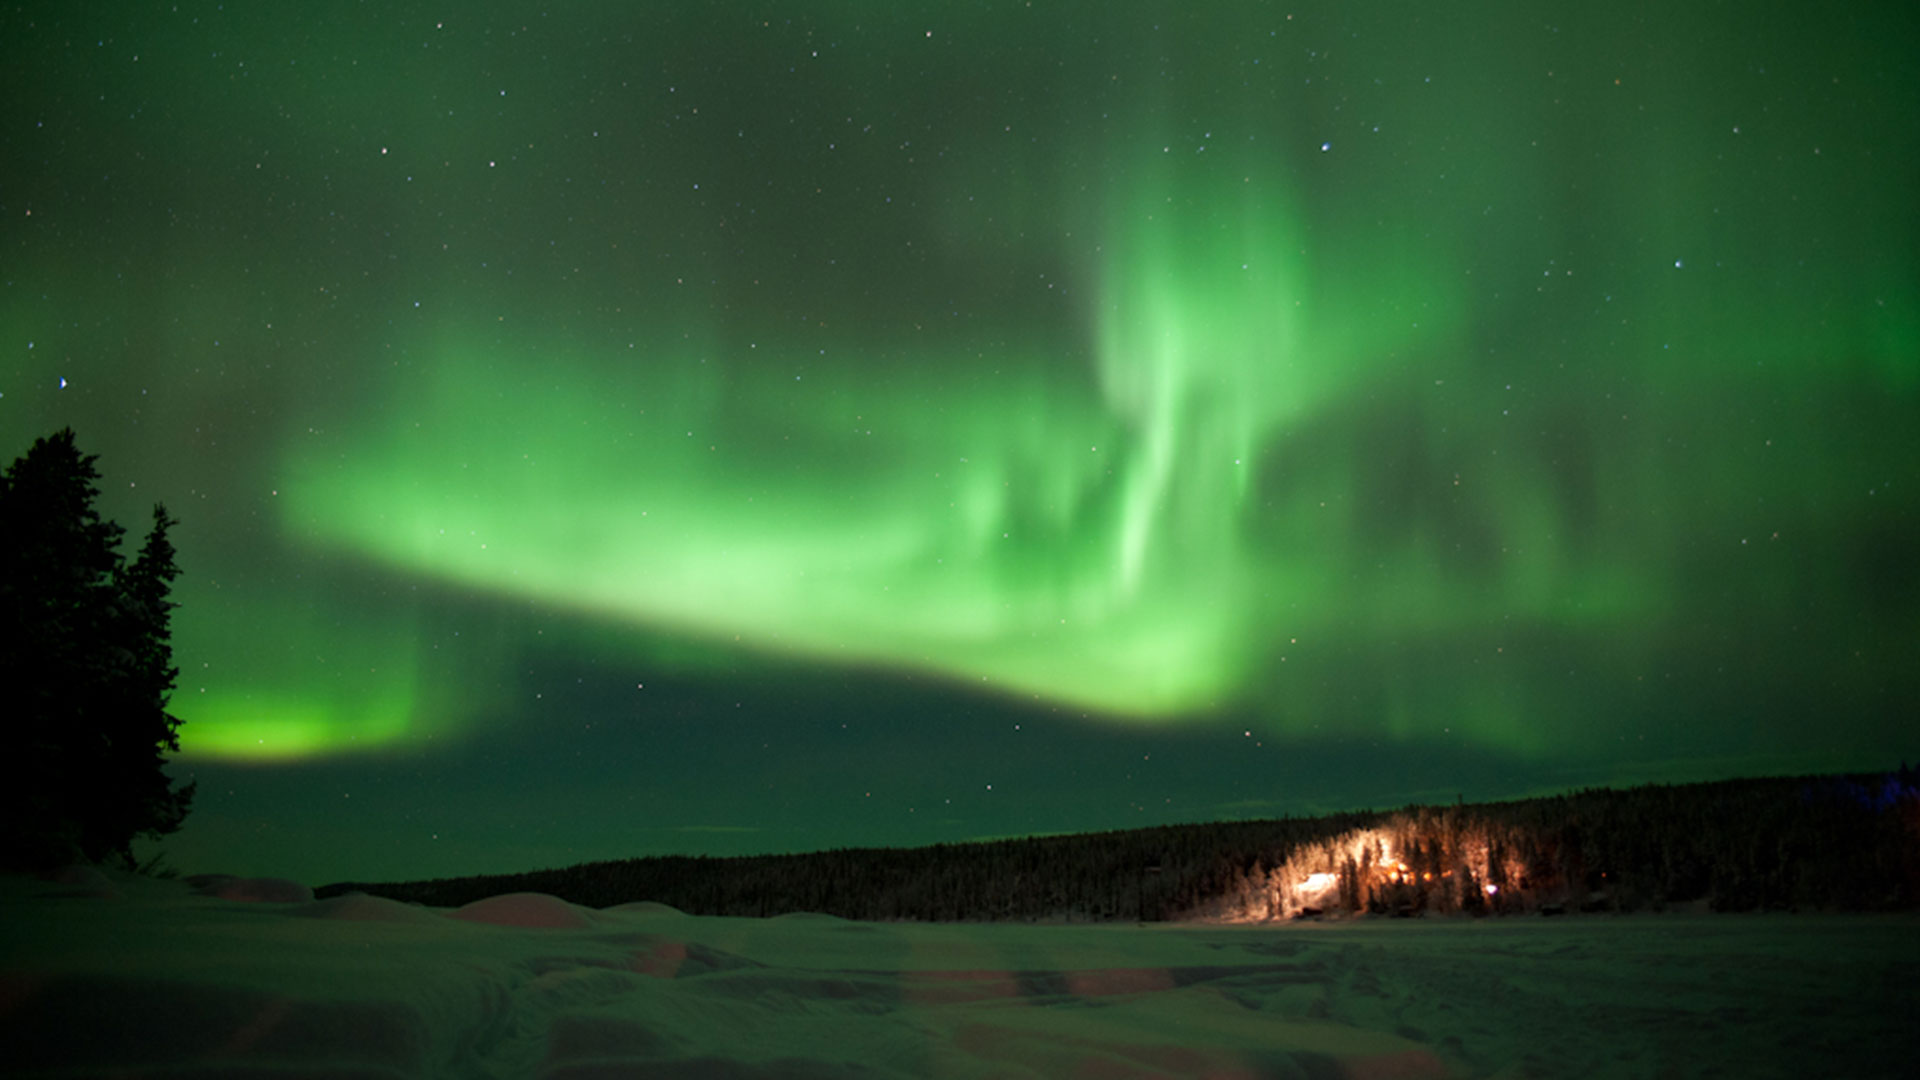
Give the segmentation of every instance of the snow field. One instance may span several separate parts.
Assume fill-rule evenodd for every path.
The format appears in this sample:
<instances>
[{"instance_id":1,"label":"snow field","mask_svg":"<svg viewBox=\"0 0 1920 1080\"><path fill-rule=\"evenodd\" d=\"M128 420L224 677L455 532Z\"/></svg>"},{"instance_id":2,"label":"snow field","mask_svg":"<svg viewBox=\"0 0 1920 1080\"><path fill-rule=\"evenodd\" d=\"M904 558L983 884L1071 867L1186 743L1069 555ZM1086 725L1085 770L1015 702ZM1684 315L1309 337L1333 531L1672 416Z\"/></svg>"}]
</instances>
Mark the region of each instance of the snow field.
<instances>
[{"instance_id":1,"label":"snow field","mask_svg":"<svg viewBox=\"0 0 1920 1080\"><path fill-rule=\"evenodd\" d=\"M644 902L594 912L539 893L498 896L449 912L355 894L316 902L298 884L270 879L197 879L199 886L90 872L56 882L0 877L0 1057L18 1077L534 1077L558 1080L622 1077L1342 1077L1364 1080L1435 1077L1906 1076L1920 1051L1920 1018L1911 984L1920 964L1920 918L1881 916L1665 916L1374 921L1237 926L867 924L800 914L764 920L697 918Z\"/></svg>"}]
</instances>

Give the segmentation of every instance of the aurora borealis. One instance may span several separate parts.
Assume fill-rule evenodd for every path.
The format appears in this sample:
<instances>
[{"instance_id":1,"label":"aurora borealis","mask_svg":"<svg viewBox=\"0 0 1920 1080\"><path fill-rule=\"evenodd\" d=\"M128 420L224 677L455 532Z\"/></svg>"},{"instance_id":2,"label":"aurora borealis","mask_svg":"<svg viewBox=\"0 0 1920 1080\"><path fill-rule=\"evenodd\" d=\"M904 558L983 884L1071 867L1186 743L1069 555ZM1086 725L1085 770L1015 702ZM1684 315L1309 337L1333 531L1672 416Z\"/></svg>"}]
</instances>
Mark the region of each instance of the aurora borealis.
<instances>
[{"instance_id":1,"label":"aurora borealis","mask_svg":"<svg viewBox=\"0 0 1920 1080\"><path fill-rule=\"evenodd\" d=\"M9 456L65 424L102 460L106 512L130 525L161 499L178 515L181 768L202 782L174 861L334 880L483 872L664 851L736 853L1102 828L1753 773L1889 767L1908 755L1920 677L1920 171L1915 14L1895 3L1759 16L1714 4L1474 4L1443 17L1392 4L898 3L459 5L24 4L0 13L0 430Z\"/></svg>"}]
</instances>

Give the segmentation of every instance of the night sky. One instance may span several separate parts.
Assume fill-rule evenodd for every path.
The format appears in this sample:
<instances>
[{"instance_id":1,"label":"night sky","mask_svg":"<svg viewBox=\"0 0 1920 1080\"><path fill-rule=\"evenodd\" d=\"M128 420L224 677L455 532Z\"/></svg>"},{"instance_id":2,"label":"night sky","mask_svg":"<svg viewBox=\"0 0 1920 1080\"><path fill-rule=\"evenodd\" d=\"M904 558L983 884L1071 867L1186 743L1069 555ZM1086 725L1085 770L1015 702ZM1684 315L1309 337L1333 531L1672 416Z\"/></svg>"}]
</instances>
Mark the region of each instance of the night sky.
<instances>
[{"instance_id":1,"label":"night sky","mask_svg":"<svg viewBox=\"0 0 1920 1080\"><path fill-rule=\"evenodd\" d=\"M791 3L29 3L0 9L0 454L70 424L105 474L102 511L139 530L157 499L177 514L178 775L200 781L193 817L161 846L180 869L363 880L505 871L651 853L737 853L906 844L1534 794L1583 786L1893 766L1913 755L1920 665L1920 11L1910 4L1472 3L1437 12L1406 3Z\"/></svg>"}]
</instances>

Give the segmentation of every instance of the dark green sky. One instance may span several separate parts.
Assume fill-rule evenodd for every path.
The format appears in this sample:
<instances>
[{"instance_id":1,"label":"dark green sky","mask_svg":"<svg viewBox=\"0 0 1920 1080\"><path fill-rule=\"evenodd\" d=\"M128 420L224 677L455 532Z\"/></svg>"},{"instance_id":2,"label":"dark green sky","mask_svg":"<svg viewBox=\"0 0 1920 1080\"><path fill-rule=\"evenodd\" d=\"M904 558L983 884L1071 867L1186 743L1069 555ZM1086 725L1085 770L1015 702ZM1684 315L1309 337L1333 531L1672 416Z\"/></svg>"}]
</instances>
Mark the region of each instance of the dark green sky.
<instances>
[{"instance_id":1,"label":"dark green sky","mask_svg":"<svg viewBox=\"0 0 1920 1080\"><path fill-rule=\"evenodd\" d=\"M1890 767L1908 754L1920 673L1920 137L1915 15L1902 3L1762 13L1736 4L1478 4L1411 18L1409 4L1045 3L1024 4L22 4L0 14L0 451L69 424L102 460L105 510L133 525L158 498L181 517L176 706L198 809L167 849L184 868L359 879L501 870L661 851L733 853L1089 829L1764 772Z\"/></svg>"}]
</instances>

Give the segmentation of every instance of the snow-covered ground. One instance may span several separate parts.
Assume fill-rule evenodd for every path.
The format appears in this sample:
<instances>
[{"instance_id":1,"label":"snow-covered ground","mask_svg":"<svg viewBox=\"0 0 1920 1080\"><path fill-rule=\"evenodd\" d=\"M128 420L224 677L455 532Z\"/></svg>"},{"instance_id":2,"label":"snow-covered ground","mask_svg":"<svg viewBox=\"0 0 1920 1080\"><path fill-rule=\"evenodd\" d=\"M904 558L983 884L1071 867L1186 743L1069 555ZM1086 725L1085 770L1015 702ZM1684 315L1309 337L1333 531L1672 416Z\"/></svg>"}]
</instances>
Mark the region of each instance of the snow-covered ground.
<instances>
[{"instance_id":1,"label":"snow-covered ground","mask_svg":"<svg viewBox=\"0 0 1920 1080\"><path fill-rule=\"evenodd\" d=\"M209 896L185 884L85 873L60 883L0 877L0 1071L9 1076L412 1077L1285 1077L1894 1077L1920 1074L1920 918L1678 915L1221 926L863 924L804 914L764 920L697 918L645 903L596 912L530 893L492 899L451 912L354 895L316 902L288 883L229 882Z\"/></svg>"}]
</instances>

